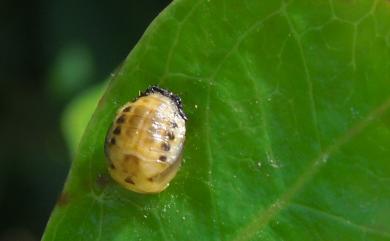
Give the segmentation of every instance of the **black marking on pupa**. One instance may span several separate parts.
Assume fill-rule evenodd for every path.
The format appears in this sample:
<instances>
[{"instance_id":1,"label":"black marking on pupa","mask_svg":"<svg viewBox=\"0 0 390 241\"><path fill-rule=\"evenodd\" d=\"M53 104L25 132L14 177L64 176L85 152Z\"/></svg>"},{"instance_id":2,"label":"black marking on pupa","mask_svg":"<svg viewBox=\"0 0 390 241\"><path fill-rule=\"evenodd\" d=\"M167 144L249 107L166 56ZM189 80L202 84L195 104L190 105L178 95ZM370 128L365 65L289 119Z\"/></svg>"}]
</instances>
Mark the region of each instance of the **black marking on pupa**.
<instances>
[{"instance_id":1,"label":"black marking on pupa","mask_svg":"<svg viewBox=\"0 0 390 241\"><path fill-rule=\"evenodd\" d=\"M145 92L140 93L139 97L147 96L154 93L158 93L171 99L176 105L178 109L179 113L179 114L186 122L188 119L185 113L184 114L183 106L181 98L172 92L169 91L164 89L157 86L151 86L144 91Z\"/></svg>"}]
</instances>

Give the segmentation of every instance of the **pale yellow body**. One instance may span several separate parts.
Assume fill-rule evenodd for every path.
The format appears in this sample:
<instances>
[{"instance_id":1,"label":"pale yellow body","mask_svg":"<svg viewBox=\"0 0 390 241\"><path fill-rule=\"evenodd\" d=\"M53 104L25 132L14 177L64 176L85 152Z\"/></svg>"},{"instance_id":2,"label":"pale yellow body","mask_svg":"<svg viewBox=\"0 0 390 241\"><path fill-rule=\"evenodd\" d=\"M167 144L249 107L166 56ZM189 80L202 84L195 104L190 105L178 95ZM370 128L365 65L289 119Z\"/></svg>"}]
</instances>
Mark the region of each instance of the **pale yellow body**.
<instances>
[{"instance_id":1,"label":"pale yellow body","mask_svg":"<svg viewBox=\"0 0 390 241\"><path fill-rule=\"evenodd\" d=\"M169 98L159 93L151 93L153 94L141 97L134 102L125 104L118 112L113 124L106 138L106 144L105 149L107 157L109 161L109 171L113 179L126 188L136 192L145 193L153 193L160 192L165 189L180 167L182 150L185 138L185 120L179 115L178 108L174 102Z\"/></svg>"}]
</instances>

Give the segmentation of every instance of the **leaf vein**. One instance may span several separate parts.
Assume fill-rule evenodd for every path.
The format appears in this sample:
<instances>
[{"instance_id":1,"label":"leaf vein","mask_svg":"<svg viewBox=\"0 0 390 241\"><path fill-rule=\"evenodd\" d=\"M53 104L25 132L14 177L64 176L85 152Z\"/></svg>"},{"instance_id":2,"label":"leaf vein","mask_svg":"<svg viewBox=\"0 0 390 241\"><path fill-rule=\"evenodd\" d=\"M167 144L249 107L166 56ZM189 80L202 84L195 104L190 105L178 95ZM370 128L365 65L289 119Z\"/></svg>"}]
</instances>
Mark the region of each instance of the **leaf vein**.
<instances>
[{"instance_id":1,"label":"leaf vein","mask_svg":"<svg viewBox=\"0 0 390 241\"><path fill-rule=\"evenodd\" d=\"M320 210L316 208L294 202L290 203L290 207L310 212L322 218L331 220L342 224L346 226L360 230L366 233L371 233L383 236L383 237L390 238L390 233L389 233L385 231L375 229L361 224L357 224L346 218L342 216L337 215Z\"/></svg>"},{"instance_id":2,"label":"leaf vein","mask_svg":"<svg viewBox=\"0 0 390 241\"><path fill-rule=\"evenodd\" d=\"M188 20L192 15L195 11L204 1L197 1L188 12L181 22L179 22L177 30L175 34L173 42L168 52L167 59L164 70L164 72L161 77L159 83L160 81L160 84L164 81L168 74L170 70L170 67L172 59L173 53L177 45L178 41L180 37L181 31L182 33L183 28Z\"/></svg>"},{"instance_id":3,"label":"leaf vein","mask_svg":"<svg viewBox=\"0 0 390 241\"><path fill-rule=\"evenodd\" d=\"M307 182L311 180L318 172L322 166L323 166L328 162L324 162L332 154L338 150L361 132L372 122L389 110L390 106L390 95L384 102L369 113L360 121L354 125L338 138L337 138L333 144L329 146L310 162L311 163L303 173L290 187L290 188L265 210L258 213L254 217L245 227L241 229L233 240L237 241L248 240L259 230L263 229L278 213L289 205L294 196L304 188Z\"/></svg>"},{"instance_id":4,"label":"leaf vein","mask_svg":"<svg viewBox=\"0 0 390 241\"><path fill-rule=\"evenodd\" d=\"M298 46L305 74L305 79L307 84L310 103L311 114L313 119L315 131L315 135L321 151L322 149L319 127L318 124L318 120L316 108L316 104L313 92L313 85L309 69L307 63L306 57L305 56L303 47L302 42L297 31L294 26L291 19L288 14L287 9L286 10L287 6L284 2L282 9L282 13L285 18L286 18L288 25L295 40Z\"/></svg>"}]
</instances>

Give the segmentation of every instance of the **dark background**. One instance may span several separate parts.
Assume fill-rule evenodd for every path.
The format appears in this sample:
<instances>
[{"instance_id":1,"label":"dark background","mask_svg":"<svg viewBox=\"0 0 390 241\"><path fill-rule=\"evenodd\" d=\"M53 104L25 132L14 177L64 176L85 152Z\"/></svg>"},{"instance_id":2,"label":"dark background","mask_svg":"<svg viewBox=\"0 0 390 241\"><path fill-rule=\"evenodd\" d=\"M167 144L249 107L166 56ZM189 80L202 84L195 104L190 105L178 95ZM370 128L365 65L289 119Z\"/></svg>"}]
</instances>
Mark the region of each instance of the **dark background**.
<instances>
[{"instance_id":1,"label":"dark background","mask_svg":"<svg viewBox=\"0 0 390 241\"><path fill-rule=\"evenodd\" d=\"M104 81L128 54L152 20L156 17L159 12L169 4L169 0L143 0L97 1L58 0L26 1L2 0L0 6L0 134L0 241L10 240L23 241L40 239L54 203L61 190L71 163L71 156L60 127L61 115L68 103L83 90Z\"/></svg>"}]
</instances>

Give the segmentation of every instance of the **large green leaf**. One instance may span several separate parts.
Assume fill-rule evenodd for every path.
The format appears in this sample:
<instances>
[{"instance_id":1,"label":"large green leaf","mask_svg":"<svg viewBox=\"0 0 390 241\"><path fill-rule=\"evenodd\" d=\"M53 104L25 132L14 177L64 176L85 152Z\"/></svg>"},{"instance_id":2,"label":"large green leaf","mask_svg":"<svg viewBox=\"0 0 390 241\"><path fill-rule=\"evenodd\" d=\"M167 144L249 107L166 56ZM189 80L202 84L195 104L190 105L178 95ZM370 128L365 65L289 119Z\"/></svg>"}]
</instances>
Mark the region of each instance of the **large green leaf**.
<instances>
[{"instance_id":1,"label":"large green leaf","mask_svg":"<svg viewBox=\"0 0 390 241\"><path fill-rule=\"evenodd\" d=\"M86 130L63 191L49 221L43 240L304 240L390 240L390 2L384 0L370 1L247 1L226 0L218 1L176 0L152 23L141 40L113 77ZM155 195L145 195L133 193L120 187L108 177L103 149L104 137L117 108L151 84L158 84L175 92L182 97L189 120L183 167L166 191Z\"/></svg>"}]
</instances>

